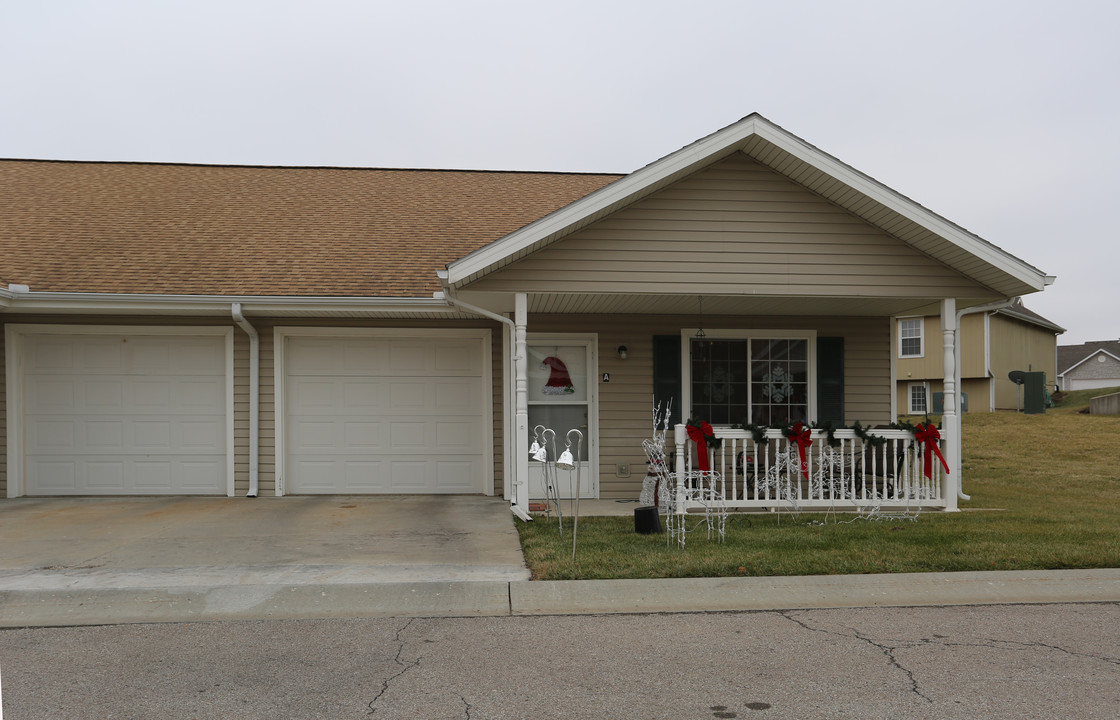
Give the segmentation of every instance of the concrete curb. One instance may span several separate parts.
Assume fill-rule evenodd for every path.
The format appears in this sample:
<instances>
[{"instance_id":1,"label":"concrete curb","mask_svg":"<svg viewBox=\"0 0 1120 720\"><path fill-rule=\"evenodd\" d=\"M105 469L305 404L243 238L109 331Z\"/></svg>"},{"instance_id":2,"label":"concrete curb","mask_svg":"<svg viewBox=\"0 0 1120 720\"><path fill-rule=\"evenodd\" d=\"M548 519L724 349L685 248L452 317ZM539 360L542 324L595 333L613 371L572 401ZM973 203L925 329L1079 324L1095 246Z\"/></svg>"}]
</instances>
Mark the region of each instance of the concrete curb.
<instances>
[{"instance_id":1,"label":"concrete curb","mask_svg":"<svg viewBox=\"0 0 1120 720\"><path fill-rule=\"evenodd\" d=\"M249 584L179 587L88 588L63 590L15 589L0 591L0 627L52 626L238 620L380 617L450 617L742 611L899 606L938 606L998 604L1120 602L1120 569L771 577L576 581L505 581L258 585Z\"/></svg>"},{"instance_id":2,"label":"concrete curb","mask_svg":"<svg viewBox=\"0 0 1120 720\"><path fill-rule=\"evenodd\" d=\"M1120 601L1120 569L980 572L817 576L531 582L510 583L511 608L514 615L686 612L703 612L896 606L919 606Z\"/></svg>"},{"instance_id":3,"label":"concrete curb","mask_svg":"<svg viewBox=\"0 0 1120 720\"><path fill-rule=\"evenodd\" d=\"M435 617L509 615L509 583L505 581L458 582L365 583L330 585L232 585L195 588L104 588L60 591L46 590L11 590L0 592L0 627L52 626L241 620L379 617Z\"/></svg>"}]
</instances>

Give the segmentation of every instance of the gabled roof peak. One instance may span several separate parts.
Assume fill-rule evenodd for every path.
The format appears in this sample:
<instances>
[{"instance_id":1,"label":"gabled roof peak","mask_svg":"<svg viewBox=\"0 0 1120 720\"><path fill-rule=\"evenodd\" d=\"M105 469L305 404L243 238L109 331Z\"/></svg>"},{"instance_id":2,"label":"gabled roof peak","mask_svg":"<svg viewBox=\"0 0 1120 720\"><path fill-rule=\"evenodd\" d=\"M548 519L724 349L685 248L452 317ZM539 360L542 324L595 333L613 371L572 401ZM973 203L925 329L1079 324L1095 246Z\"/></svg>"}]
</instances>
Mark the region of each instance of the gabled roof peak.
<instances>
[{"instance_id":1,"label":"gabled roof peak","mask_svg":"<svg viewBox=\"0 0 1120 720\"><path fill-rule=\"evenodd\" d=\"M499 269L736 152L741 152L794 182L819 195L949 267L1006 297L1041 291L1048 282L1043 272L949 221L801 139L755 112L651 163L593 193L448 265L450 286L462 286Z\"/></svg>"}]
</instances>

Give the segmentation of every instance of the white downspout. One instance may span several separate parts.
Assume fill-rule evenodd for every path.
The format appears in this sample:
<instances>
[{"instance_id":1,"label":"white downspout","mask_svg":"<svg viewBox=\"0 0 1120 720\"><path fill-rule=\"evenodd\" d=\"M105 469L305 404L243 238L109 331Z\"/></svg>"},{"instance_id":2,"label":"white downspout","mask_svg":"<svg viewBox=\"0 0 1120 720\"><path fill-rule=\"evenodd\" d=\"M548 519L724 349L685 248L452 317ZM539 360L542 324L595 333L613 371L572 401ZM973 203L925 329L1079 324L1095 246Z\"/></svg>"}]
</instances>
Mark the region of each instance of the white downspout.
<instances>
[{"instance_id":1,"label":"white downspout","mask_svg":"<svg viewBox=\"0 0 1120 720\"><path fill-rule=\"evenodd\" d=\"M451 305L467 312L489 318L507 325L511 331L511 338L515 341L511 359L515 368L515 373L522 374L520 368L524 367L525 354L524 343L524 328L522 327L521 343L516 342L518 326L516 322L509 318L458 299L452 296L446 283L447 277L446 272L439 272L438 275L444 288L444 298ZM507 474L506 482L517 483L518 467L517 438L520 434L520 429L515 426L515 436L514 447L507 449L512 451L513 458L507 457L505 463ZM532 516L527 512L526 499L519 494L515 494L515 499L511 506L511 511L524 521L533 521Z\"/></svg>"},{"instance_id":2,"label":"white downspout","mask_svg":"<svg viewBox=\"0 0 1120 720\"><path fill-rule=\"evenodd\" d=\"M962 425L961 396L962 386L961 371L961 341L963 334L961 330L961 318L965 315L981 312L991 312L1011 306L1017 298L1008 299L956 311L955 366L955 384L956 392L954 400L958 424ZM955 447L950 447L950 472L956 474L957 480L957 495L960 500L969 501L971 497L963 492L963 479L961 475L962 457L960 440ZM991 375L990 367L985 367L986 375ZM985 357L988 358L989 349L985 347ZM991 365L989 360L985 365ZM991 408L994 412L994 403Z\"/></svg>"},{"instance_id":3,"label":"white downspout","mask_svg":"<svg viewBox=\"0 0 1120 720\"><path fill-rule=\"evenodd\" d=\"M250 352L249 369L250 373L249 400L249 488L246 497L257 497L259 489L259 406L260 384L259 335L257 331L244 317L241 303L232 303L232 318L248 336L250 341Z\"/></svg>"}]
</instances>

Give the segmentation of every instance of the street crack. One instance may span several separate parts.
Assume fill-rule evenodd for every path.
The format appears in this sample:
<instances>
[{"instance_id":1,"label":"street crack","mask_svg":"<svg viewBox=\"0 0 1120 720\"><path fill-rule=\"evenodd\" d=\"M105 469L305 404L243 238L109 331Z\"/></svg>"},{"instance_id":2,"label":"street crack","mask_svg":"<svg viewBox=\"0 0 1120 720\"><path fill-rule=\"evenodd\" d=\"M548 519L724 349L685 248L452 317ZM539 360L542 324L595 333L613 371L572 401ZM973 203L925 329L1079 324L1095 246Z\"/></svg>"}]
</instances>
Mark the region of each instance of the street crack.
<instances>
[{"instance_id":1,"label":"street crack","mask_svg":"<svg viewBox=\"0 0 1120 720\"><path fill-rule=\"evenodd\" d=\"M932 705L934 701L922 692L913 672L900 663L894 652L901 648L916 647L915 643L900 643L896 645L890 645L866 636L856 629L844 626L848 633L843 633L821 628L814 627L793 616L791 611L775 611L779 615L809 631L832 635L845 638L855 638L879 650L887 659L890 664L906 675L909 683L911 692Z\"/></svg>"},{"instance_id":2,"label":"street crack","mask_svg":"<svg viewBox=\"0 0 1120 720\"><path fill-rule=\"evenodd\" d=\"M394 657L394 661L401 669L394 674L382 681L381 689L367 705L369 711L366 715L373 715L377 709L374 705L386 694L392 682L420 664L422 658L419 656L414 660L406 662L401 658L406 642L400 637L411 625L414 619L409 619L407 623L396 632L395 640L398 644L397 652ZM468 719L469 717L469 706L468 704Z\"/></svg>"}]
</instances>

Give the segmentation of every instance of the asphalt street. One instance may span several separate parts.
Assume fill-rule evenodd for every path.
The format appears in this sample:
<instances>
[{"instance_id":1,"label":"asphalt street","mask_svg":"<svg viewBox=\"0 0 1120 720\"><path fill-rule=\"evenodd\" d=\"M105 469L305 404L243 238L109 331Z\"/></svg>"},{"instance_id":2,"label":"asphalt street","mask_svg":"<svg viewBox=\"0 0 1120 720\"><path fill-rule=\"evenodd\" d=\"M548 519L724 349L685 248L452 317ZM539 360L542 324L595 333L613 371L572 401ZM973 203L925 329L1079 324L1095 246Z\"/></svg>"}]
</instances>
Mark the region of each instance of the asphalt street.
<instances>
[{"instance_id":1,"label":"asphalt street","mask_svg":"<svg viewBox=\"0 0 1120 720\"><path fill-rule=\"evenodd\" d=\"M246 621L0 629L3 712L5 720L56 718L451 718L476 720L506 718L800 718L1120 718L1120 603L761 611L730 613L446 618L395 618Z\"/></svg>"}]
</instances>

